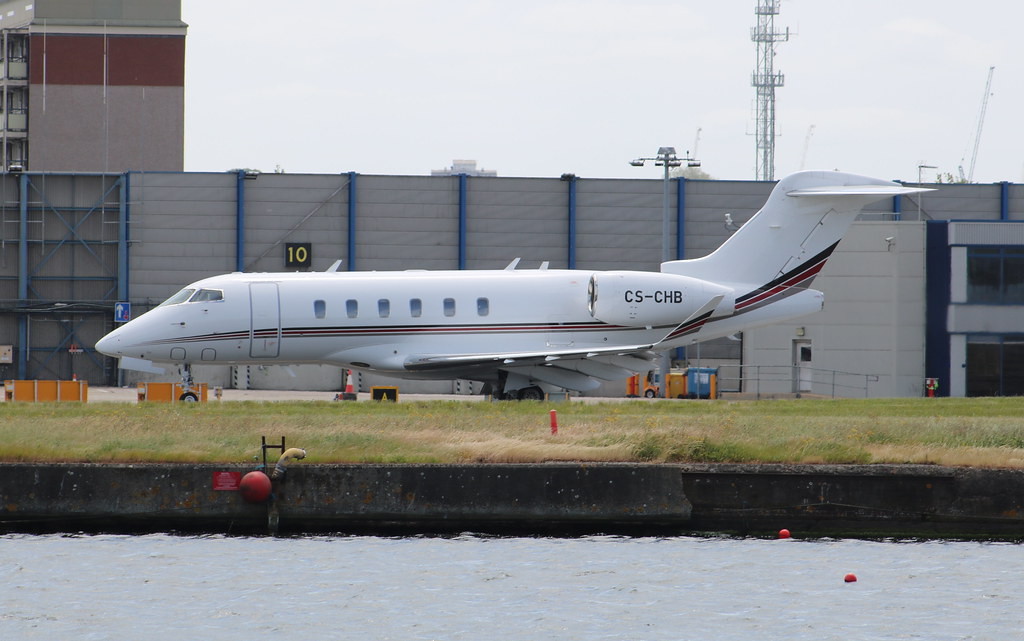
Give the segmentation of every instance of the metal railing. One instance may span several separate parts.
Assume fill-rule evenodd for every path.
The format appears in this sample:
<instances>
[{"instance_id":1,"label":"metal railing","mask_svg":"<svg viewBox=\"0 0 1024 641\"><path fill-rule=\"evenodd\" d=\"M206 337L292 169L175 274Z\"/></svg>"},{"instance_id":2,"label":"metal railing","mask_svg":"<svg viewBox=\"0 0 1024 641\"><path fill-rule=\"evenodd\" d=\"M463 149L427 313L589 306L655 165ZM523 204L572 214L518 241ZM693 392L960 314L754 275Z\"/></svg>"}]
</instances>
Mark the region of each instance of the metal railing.
<instances>
[{"instance_id":1,"label":"metal railing","mask_svg":"<svg viewBox=\"0 0 1024 641\"><path fill-rule=\"evenodd\" d=\"M818 368L800 367L789 365L721 365L718 371L718 389L723 392L736 392L752 394L758 399L765 395L791 395L812 394L834 398L868 397L870 384L879 381L878 375L849 372Z\"/></svg>"}]
</instances>

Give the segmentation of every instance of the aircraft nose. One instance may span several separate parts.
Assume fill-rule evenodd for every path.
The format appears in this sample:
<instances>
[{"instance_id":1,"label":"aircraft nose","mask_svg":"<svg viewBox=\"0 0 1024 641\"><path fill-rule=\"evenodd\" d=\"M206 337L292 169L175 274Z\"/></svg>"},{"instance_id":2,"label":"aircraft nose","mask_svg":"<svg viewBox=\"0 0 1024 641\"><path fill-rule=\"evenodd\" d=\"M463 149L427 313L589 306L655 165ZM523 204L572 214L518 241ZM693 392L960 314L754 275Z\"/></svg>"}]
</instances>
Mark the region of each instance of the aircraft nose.
<instances>
[{"instance_id":1,"label":"aircraft nose","mask_svg":"<svg viewBox=\"0 0 1024 641\"><path fill-rule=\"evenodd\" d=\"M101 338L95 343L95 349L99 352L109 356L115 357L120 356L120 345L121 341L117 335L117 329Z\"/></svg>"}]
</instances>

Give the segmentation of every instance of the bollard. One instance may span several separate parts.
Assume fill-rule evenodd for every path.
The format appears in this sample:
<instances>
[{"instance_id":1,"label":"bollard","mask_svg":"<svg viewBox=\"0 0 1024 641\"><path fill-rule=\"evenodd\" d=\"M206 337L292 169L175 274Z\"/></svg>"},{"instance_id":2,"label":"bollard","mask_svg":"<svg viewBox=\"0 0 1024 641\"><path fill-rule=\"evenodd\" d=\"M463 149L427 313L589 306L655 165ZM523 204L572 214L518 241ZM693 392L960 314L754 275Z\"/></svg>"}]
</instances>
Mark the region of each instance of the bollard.
<instances>
[{"instance_id":1,"label":"bollard","mask_svg":"<svg viewBox=\"0 0 1024 641\"><path fill-rule=\"evenodd\" d=\"M557 413L553 408L550 412L550 420L551 434L555 436L558 432Z\"/></svg>"}]
</instances>

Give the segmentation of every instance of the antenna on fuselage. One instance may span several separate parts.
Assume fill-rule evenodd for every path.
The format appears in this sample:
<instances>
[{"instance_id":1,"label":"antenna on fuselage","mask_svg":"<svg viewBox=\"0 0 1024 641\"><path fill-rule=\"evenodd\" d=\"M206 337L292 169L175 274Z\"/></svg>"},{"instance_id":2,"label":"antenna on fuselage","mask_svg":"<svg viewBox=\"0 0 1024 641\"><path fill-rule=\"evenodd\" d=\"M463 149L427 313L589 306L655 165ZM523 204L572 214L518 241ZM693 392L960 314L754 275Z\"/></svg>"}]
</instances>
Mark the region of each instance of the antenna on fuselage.
<instances>
[{"instance_id":1,"label":"antenna on fuselage","mask_svg":"<svg viewBox=\"0 0 1024 641\"><path fill-rule=\"evenodd\" d=\"M503 268L507 271L515 270L517 266L521 260L521 257L517 257L511 261L507 267Z\"/></svg>"},{"instance_id":2,"label":"antenna on fuselage","mask_svg":"<svg viewBox=\"0 0 1024 641\"><path fill-rule=\"evenodd\" d=\"M338 272L343 262L343 259L338 259L324 272Z\"/></svg>"}]
</instances>

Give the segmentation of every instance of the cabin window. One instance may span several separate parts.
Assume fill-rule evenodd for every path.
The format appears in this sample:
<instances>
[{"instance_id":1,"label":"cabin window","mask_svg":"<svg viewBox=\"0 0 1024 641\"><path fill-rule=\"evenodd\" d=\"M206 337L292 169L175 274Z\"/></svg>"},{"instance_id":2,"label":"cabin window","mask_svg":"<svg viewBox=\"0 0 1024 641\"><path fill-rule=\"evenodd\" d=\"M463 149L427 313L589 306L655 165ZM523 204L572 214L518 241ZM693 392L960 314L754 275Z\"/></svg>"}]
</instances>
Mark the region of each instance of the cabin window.
<instances>
[{"instance_id":1,"label":"cabin window","mask_svg":"<svg viewBox=\"0 0 1024 641\"><path fill-rule=\"evenodd\" d=\"M315 300L313 305L315 317L318 319L323 319L326 315L326 304L324 300Z\"/></svg>"},{"instance_id":2,"label":"cabin window","mask_svg":"<svg viewBox=\"0 0 1024 641\"><path fill-rule=\"evenodd\" d=\"M356 318L358 315L358 302L353 299L348 299L346 302L346 313L349 318Z\"/></svg>"},{"instance_id":3,"label":"cabin window","mask_svg":"<svg viewBox=\"0 0 1024 641\"><path fill-rule=\"evenodd\" d=\"M412 317L420 317L422 314L422 303L421 299L415 298L410 300L410 313Z\"/></svg>"},{"instance_id":4,"label":"cabin window","mask_svg":"<svg viewBox=\"0 0 1024 641\"><path fill-rule=\"evenodd\" d=\"M381 318L388 318L390 315L390 301L387 299L378 299L378 313Z\"/></svg>"},{"instance_id":5,"label":"cabin window","mask_svg":"<svg viewBox=\"0 0 1024 641\"><path fill-rule=\"evenodd\" d=\"M450 317L454 316L456 311L455 299L451 298L445 298L443 302L443 308L445 316Z\"/></svg>"},{"instance_id":6,"label":"cabin window","mask_svg":"<svg viewBox=\"0 0 1024 641\"><path fill-rule=\"evenodd\" d=\"M477 312L479 316L488 316L489 312L489 298L477 298Z\"/></svg>"},{"instance_id":7,"label":"cabin window","mask_svg":"<svg viewBox=\"0 0 1024 641\"><path fill-rule=\"evenodd\" d=\"M199 289L189 300L189 302L198 302L219 301L223 300L223 294L222 290L206 289Z\"/></svg>"}]
</instances>

